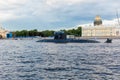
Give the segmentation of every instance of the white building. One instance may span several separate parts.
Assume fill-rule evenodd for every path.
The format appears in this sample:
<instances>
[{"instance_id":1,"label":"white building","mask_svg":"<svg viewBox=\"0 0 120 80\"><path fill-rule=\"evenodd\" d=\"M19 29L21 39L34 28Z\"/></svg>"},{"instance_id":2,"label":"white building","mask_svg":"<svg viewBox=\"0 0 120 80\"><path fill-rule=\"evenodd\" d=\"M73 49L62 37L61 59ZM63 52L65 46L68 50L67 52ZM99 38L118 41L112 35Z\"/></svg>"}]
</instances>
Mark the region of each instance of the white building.
<instances>
[{"instance_id":1,"label":"white building","mask_svg":"<svg viewBox=\"0 0 120 80\"><path fill-rule=\"evenodd\" d=\"M108 26L102 25L102 18L101 20L100 16L96 16L94 22L94 26L86 26L82 27L82 37L120 37L120 27L114 26Z\"/></svg>"},{"instance_id":2,"label":"white building","mask_svg":"<svg viewBox=\"0 0 120 80\"><path fill-rule=\"evenodd\" d=\"M0 38L7 38L7 34L10 32L6 30L0 26Z\"/></svg>"}]
</instances>

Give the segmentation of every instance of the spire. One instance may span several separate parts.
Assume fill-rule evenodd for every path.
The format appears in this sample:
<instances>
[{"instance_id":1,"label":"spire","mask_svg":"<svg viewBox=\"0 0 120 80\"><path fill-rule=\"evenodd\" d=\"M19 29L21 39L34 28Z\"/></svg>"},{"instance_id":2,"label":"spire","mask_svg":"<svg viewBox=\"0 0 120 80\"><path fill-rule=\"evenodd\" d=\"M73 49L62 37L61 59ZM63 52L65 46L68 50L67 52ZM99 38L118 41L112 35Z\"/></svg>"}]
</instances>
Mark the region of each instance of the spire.
<instances>
[{"instance_id":1,"label":"spire","mask_svg":"<svg viewBox=\"0 0 120 80\"><path fill-rule=\"evenodd\" d=\"M118 15L118 10L116 10L116 14L118 21L118 25L120 25L119 14Z\"/></svg>"}]
</instances>

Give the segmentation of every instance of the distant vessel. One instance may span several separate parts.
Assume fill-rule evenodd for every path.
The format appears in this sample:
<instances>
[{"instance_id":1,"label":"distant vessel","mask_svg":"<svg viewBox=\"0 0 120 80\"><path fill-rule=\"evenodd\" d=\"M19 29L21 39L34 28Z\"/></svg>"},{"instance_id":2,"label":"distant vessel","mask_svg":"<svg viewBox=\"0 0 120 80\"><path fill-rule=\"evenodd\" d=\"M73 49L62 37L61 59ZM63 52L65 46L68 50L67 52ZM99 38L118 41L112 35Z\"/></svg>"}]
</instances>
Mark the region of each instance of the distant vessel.
<instances>
[{"instance_id":1,"label":"distant vessel","mask_svg":"<svg viewBox=\"0 0 120 80\"><path fill-rule=\"evenodd\" d=\"M54 39L43 39L36 41L39 42L47 42L60 43L101 43L99 41L86 39L67 39L66 34L62 31L57 31L59 32L55 32L54 35Z\"/></svg>"},{"instance_id":2,"label":"distant vessel","mask_svg":"<svg viewBox=\"0 0 120 80\"><path fill-rule=\"evenodd\" d=\"M105 42L106 43L112 43L112 39L108 38L107 39Z\"/></svg>"}]
</instances>

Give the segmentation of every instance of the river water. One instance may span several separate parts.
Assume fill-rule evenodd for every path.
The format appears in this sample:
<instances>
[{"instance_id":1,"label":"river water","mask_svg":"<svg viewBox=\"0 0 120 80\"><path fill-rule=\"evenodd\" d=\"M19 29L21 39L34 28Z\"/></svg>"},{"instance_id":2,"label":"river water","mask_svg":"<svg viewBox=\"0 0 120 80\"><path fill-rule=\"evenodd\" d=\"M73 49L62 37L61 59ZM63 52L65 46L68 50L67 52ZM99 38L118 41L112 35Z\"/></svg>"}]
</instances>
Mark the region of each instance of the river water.
<instances>
[{"instance_id":1,"label":"river water","mask_svg":"<svg viewBox=\"0 0 120 80\"><path fill-rule=\"evenodd\" d=\"M72 43L62 44L48 43L44 43L36 42L36 40L0 40L0 80L120 80L120 41L118 40L113 40L113 43L110 44L106 43L94 43L96 44L90 43Z\"/></svg>"}]
</instances>

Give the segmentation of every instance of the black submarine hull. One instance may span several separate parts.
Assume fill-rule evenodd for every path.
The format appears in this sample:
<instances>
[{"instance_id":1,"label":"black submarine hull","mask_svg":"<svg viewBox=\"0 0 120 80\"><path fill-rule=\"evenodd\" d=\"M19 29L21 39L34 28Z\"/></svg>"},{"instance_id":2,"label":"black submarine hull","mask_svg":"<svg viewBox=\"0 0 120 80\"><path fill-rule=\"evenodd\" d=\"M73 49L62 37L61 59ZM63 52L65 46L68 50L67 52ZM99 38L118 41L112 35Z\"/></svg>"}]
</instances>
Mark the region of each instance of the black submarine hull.
<instances>
[{"instance_id":1,"label":"black submarine hull","mask_svg":"<svg viewBox=\"0 0 120 80\"><path fill-rule=\"evenodd\" d=\"M55 39L43 39L36 41L39 42L45 42L58 43L101 43L98 41L94 40L82 39L57 39L59 40Z\"/></svg>"}]
</instances>

